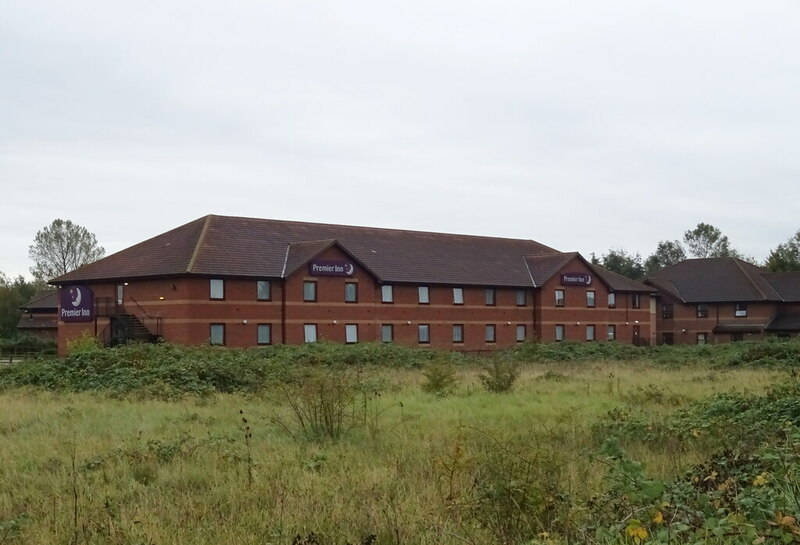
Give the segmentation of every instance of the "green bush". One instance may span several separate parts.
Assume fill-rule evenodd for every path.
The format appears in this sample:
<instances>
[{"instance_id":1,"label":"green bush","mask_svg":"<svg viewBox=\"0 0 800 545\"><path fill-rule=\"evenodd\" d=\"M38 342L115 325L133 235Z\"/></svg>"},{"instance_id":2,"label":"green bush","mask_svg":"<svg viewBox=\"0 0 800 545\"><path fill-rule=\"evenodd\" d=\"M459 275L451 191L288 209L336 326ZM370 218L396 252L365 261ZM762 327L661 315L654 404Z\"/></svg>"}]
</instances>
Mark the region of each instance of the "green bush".
<instances>
[{"instance_id":1,"label":"green bush","mask_svg":"<svg viewBox=\"0 0 800 545\"><path fill-rule=\"evenodd\" d=\"M498 393L507 392L511 390L520 373L520 368L519 363L513 360L504 358L497 357L492 359L483 367L484 371L479 377L479 379L487 391Z\"/></svg>"},{"instance_id":2,"label":"green bush","mask_svg":"<svg viewBox=\"0 0 800 545\"><path fill-rule=\"evenodd\" d=\"M443 397L453 393L457 386L459 381L456 375L456 369L453 363L443 359L430 364L424 369L423 373L425 380L422 385L422 390L428 393Z\"/></svg>"}]
</instances>

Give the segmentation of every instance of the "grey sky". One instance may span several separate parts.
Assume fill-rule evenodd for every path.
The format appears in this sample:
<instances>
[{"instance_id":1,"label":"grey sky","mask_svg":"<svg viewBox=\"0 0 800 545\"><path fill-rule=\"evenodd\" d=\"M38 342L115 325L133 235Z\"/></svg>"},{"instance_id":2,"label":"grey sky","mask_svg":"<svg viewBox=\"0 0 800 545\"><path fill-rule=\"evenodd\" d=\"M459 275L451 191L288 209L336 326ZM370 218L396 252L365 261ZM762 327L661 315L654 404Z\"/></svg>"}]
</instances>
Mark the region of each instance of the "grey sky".
<instances>
[{"instance_id":1,"label":"grey sky","mask_svg":"<svg viewBox=\"0 0 800 545\"><path fill-rule=\"evenodd\" d=\"M37 231L59 216L89 228L110 253L209 213L536 239L560 250L603 253L613 246L648 255L660 239L675 239L701 221L717 225L740 251L760 259L797 231L800 163L800 5L796 2L687 2L597 1L439 2L165 1L132 3L0 1L0 272L29 275L27 249Z\"/></svg>"}]
</instances>

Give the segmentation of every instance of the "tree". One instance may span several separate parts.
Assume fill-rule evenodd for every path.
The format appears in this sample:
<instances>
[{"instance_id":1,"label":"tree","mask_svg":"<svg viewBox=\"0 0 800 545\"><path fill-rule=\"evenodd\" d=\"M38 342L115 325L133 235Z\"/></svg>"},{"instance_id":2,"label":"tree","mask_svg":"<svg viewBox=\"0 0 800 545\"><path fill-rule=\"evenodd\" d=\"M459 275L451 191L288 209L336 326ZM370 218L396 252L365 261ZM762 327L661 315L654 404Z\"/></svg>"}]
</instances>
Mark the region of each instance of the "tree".
<instances>
[{"instance_id":1,"label":"tree","mask_svg":"<svg viewBox=\"0 0 800 545\"><path fill-rule=\"evenodd\" d=\"M679 240L672 241L666 240L661 240L658 244L655 252L646 259L644 266L648 276L662 269L676 264L686 259L686 252Z\"/></svg>"},{"instance_id":2,"label":"tree","mask_svg":"<svg viewBox=\"0 0 800 545\"><path fill-rule=\"evenodd\" d=\"M37 290L42 288L43 284L34 282L32 283L27 282L21 275L12 280L0 271L0 338L11 338L16 336L16 328L22 314L22 311L18 308L29 301L35 294Z\"/></svg>"},{"instance_id":3,"label":"tree","mask_svg":"<svg viewBox=\"0 0 800 545\"><path fill-rule=\"evenodd\" d=\"M592 253L592 263L600 265L607 269L632 279L639 280L644 277L644 267L642 264L641 254L637 253L635 255L629 254L625 249L611 249L599 259Z\"/></svg>"},{"instance_id":4,"label":"tree","mask_svg":"<svg viewBox=\"0 0 800 545\"><path fill-rule=\"evenodd\" d=\"M35 265L30 270L35 278L41 280L47 280L67 273L81 266L101 258L105 253L104 248L99 245L94 235L85 228L73 223L69 220L56 219L48 226L37 232L33 243L29 248L29 257L33 260Z\"/></svg>"},{"instance_id":5,"label":"tree","mask_svg":"<svg viewBox=\"0 0 800 545\"><path fill-rule=\"evenodd\" d=\"M770 252L765 265L769 270L775 272L800 271L800 230L798 230L787 242L780 244Z\"/></svg>"},{"instance_id":6,"label":"tree","mask_svg":"<svg viewBox=\"0 0 800 545\"><path fill-rule=\"evenodd\" d=\"M739 253L731 248L729 240L727 236L723 235L719 229L709 224L699 223L695 229L686 231L683 240L692 256L698 258L725 257L740 257Z\"/></svg>"}]
</instances>

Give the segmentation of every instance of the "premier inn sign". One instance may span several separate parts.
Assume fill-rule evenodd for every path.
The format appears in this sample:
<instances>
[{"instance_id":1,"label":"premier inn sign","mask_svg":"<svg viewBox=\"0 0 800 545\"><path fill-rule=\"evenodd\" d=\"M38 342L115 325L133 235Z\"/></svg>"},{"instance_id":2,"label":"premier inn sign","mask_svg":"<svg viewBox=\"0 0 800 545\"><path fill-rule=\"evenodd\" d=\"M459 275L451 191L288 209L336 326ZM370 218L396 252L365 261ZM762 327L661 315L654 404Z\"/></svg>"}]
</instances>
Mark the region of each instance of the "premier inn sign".
<instances>
[{"instance_id":1,"label":"premier inn sign","mask_svg":"<svg viewBox=\"0 0 800 545\"><path fill-rule=\"evenodd\" d=\"M587 273L565 273L561 275L561 285L566 286L587 286L591 285L592 281L592 276Z\"/></svg>"},{"instance_id":2,"label":"premier inn sign","mask_svg":"<svg viewBox=\"0 0 800 545\"><path fill-rule=\"evenodd\" d=\"M94 308L93 293L89 287L78 285L74 285L61 288L60 293L60 319L64 322L79 322L90 321L94 319Z\"/></svg>"},{"instance_id":3,"label":"premier inn sign","mask_svg":"<svg viewBox=\"0 0 800 545\"><path fill-rule=\"evenodd\" d=\"M309 263L309 273L314 276L337 276L350 277L354 275L355 267L352 262L344 261L327 260L323 261L313 261Z\"/></svg>"}]
</instances>

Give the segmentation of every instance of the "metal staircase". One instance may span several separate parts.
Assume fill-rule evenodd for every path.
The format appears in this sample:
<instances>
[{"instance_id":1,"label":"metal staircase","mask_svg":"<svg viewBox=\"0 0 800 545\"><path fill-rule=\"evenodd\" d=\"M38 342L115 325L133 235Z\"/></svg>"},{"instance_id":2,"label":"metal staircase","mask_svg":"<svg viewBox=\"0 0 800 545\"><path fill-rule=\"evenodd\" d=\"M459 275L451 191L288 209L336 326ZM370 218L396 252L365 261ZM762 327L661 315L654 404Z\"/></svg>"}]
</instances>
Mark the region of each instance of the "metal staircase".
<instances>
[{"instance_id":1,"label":"metal staircase","mask_svg":"<svg viewBox=\"0 0 800 545\"><path fill-rule=\"evenodd\" d=\"M162 318L152 316L138 304L137 300L130 298L141 313L141 317L127 310L123 304L118 303L111 298L101 298L97 305L98 316L104 316L109 318L109 325L104 332L104 338L106 346L115 346L131 342L156 342L162 338Z\"/></svg>"}]
</instances>

